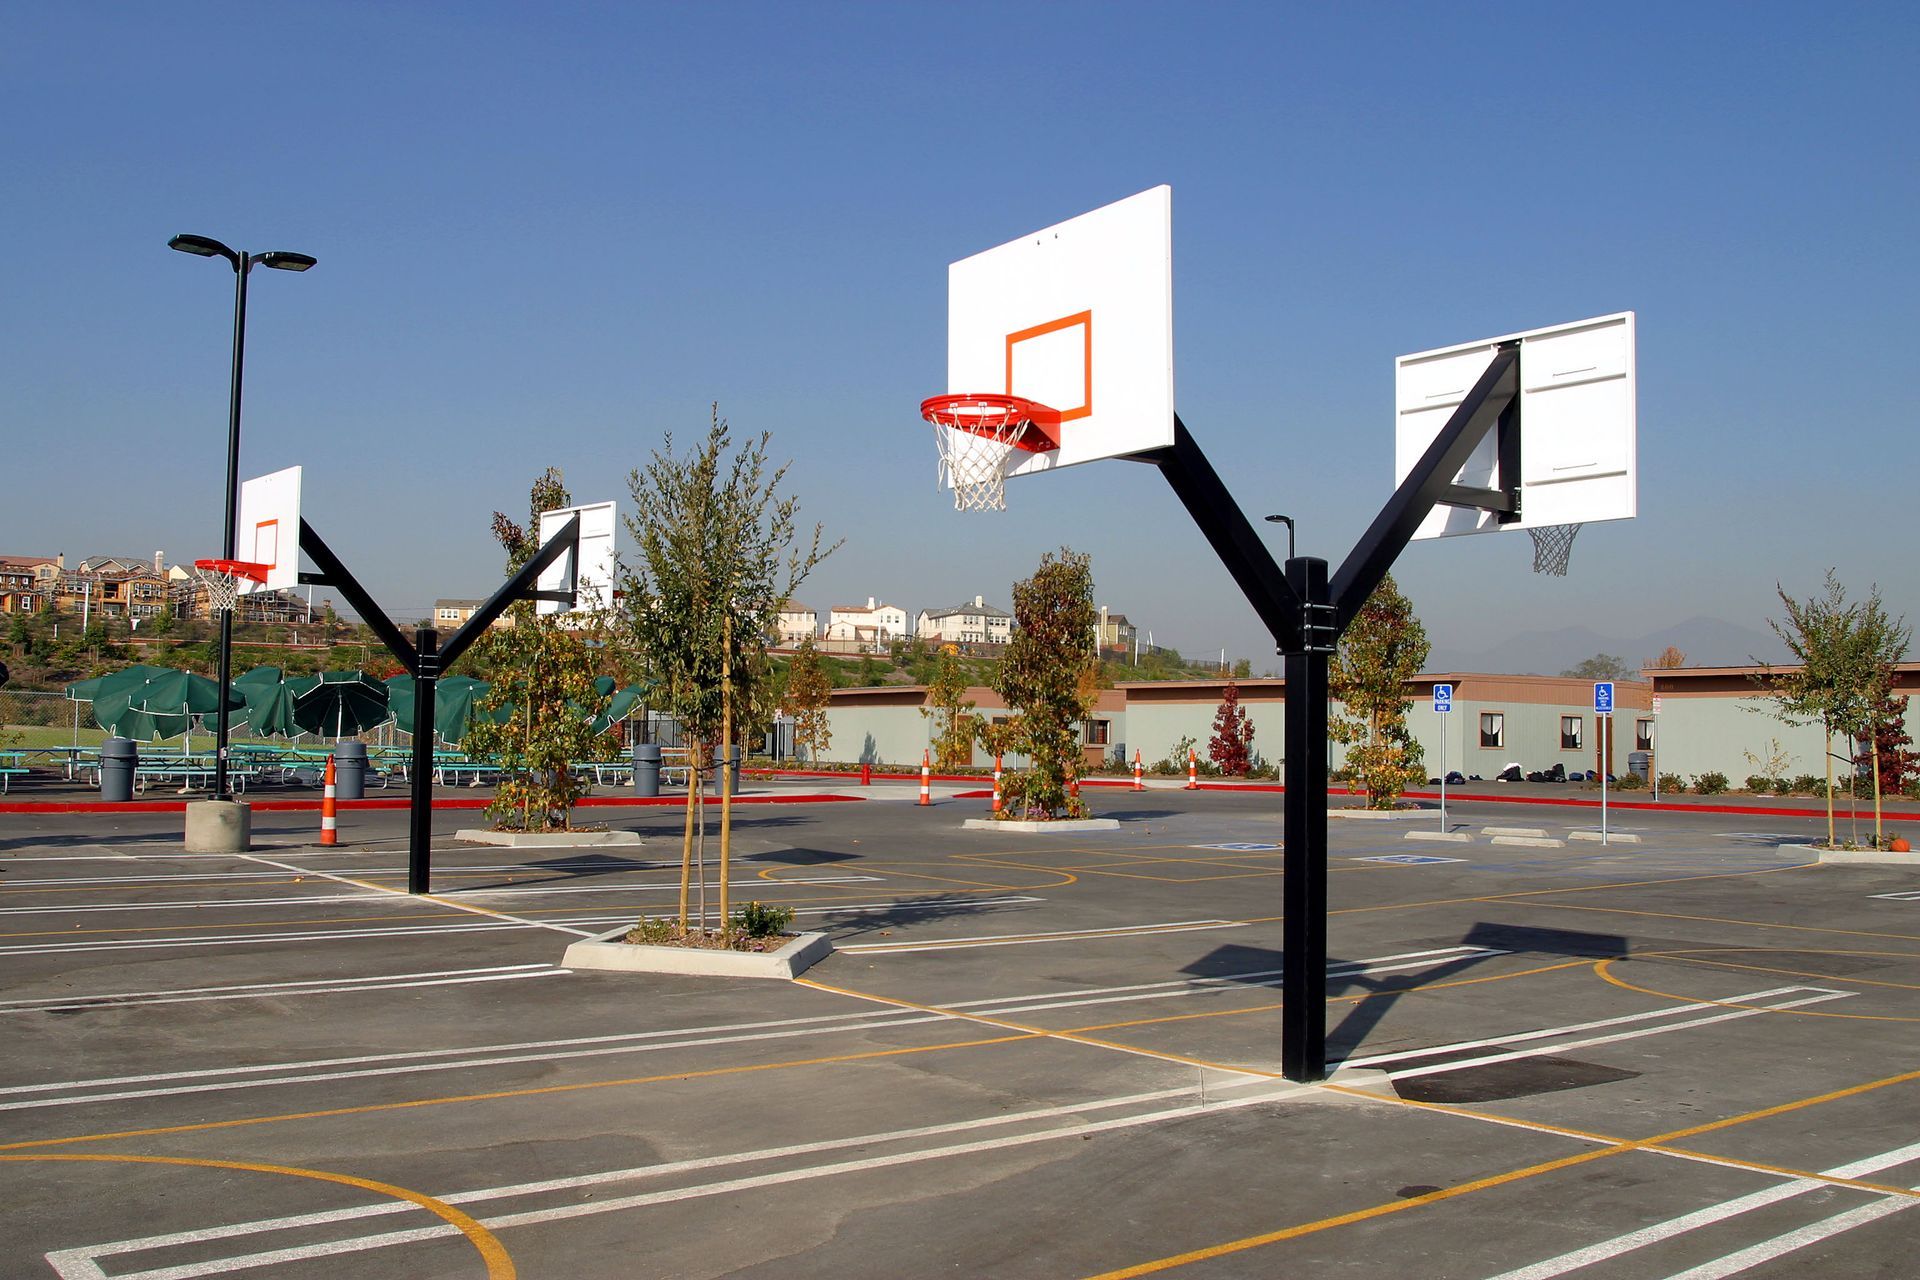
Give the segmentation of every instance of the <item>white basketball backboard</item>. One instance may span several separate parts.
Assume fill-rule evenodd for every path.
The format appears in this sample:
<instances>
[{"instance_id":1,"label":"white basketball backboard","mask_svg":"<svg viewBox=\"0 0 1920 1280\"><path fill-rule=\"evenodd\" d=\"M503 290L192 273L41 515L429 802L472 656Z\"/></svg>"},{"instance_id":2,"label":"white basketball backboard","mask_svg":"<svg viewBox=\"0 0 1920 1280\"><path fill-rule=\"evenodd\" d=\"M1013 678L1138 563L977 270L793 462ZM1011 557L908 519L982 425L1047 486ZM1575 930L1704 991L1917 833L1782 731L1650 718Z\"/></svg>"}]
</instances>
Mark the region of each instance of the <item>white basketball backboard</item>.
<instances>
[{"instance_id":1,"label":"white basketball backboard","mask_svg":"<svg viewBox=\"0 0 1920 1280\"><path fill-rule=\"evenodd\" d=\"M616 502L607 502L555 509L540 515L537 534L542 547L577 513L581 519L577 558L563 555L542 573L536 586L542 591L560 591L574 588L577 602L570 606L560 601L536 601L536 613L605 612L613 608L616 577L616 537L618 525Z\"/></svg>"},{"instance_id":2,"label":"white basketball backboard","mask_svg":"<svg viewBox=\"0 0 1920 1280\"><path fill-rule=\"evenodd\" d=\"M259 590L293 589L299 585L299 550L302 469L297 466L244 482L240 489L234 560L268 565L265 581L257 583L245 577L236 580L236 590L243 595Z\"/></svg>"},{"instance_id":3,"label":"white basketball backboard","mask_svg":"<svg viewBox=\"0 0 1920 1280\"><path fill-rule=\"evenodd\" d=\"M1493 513L1466 507L1436 506L1413 537L1424 538L1631 518L1637 511L1637 434L1634 312L1621 313L1398 357L1395 368L1396 484L1403 480L1486 368L1500 344L1519 342L1522 458L1520 519L1502 525ZM1460 471L1455 483L1476 488L1493 487L1497 475L1495 434L1490 432Z\"/></svg>"},{"instance_id":4,"label":"white basketball backboard","mask_svg":"<svg viewBox=\"0 0 1920 1280\"><path fill-rule=\"evenodd\" d=\"M1174 430L1172 326L1171 189L1162 185L951 264L949 271L948 392L999 393L1028 397L1061 412L1060 448L1045 453L1013 452L1007 463L1011 476L1170 446Z\"/></svg>"}]
</instances>

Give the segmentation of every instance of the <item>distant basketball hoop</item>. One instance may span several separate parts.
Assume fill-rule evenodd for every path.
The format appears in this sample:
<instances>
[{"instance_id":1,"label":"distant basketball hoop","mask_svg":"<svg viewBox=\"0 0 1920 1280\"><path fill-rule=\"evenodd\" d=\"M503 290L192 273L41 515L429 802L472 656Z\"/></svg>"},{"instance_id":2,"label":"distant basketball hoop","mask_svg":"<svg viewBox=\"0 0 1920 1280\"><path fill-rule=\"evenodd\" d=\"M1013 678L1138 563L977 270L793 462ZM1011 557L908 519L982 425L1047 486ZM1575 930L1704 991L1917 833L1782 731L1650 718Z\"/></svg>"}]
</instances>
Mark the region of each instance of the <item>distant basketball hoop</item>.
<instances>
[{"instance_id":1,"label":"distant basketball hoop","mask_svg":"<svg viewBox=\"0 0 1920 1280\"><path fill-rule=\"evenodd\" d=\"M239 584L242 579L255 583L264 583L271 566L267 564L223 559L202 559L195 562L194 575L207 594L210 611L231 612L236 606L239 593Z\"/></svg>"},{"instance_id":2,"label":"distant basketball hoop","mask_svg":"<svg viewBox=\"0 0 1920 1280\"><path fill-rule=\"evenodd\" d=\"M1527 530L1532 539L1534 547L1533 572L1567 576L1572 543L1582 524L1569 524L1534 527Z\"/></svg>"},{"instance_id":3,"label":"distant basketball hoop","mask_svg":"<svg viewBox=\"0 0 1920 1280\"><path fill-rule=\"evenodd\" d=\"M926 399L921 406L923 418L933 426L943 480L952 485L956 511L1005 510L1004 487L1007 460L1014 450L1041 453L1059 449L1060 412L1032 400L1011 394L947 394Z\"/></svg>"}]
</instances>

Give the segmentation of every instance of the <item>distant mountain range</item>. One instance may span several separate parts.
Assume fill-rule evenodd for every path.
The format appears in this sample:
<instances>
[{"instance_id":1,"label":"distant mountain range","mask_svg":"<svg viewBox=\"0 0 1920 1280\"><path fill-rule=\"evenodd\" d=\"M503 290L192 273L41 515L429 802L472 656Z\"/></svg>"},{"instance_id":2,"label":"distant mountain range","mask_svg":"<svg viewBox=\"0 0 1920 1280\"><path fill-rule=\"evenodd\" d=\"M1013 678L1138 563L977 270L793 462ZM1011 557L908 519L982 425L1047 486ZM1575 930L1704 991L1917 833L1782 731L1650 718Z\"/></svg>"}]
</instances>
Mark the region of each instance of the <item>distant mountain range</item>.
<instances>
[{"instance_id":1,"label":"distant mountain range","mask_svg":"<svg viewBox=\"0 0 1920 1280\"><path fill-rule=\"evenodd\" d=\"M1437 643L1427 665L1430 670L1478 671L1491 673L1557 675L1600 653L1621 657L1635 671L1672 645L1685 652L1687 666L1741 665L1753 660L1784 662L1789 655L1772 631L1742 626L1716 618L1698 617L1639 637L1612 636L1582 626L1520 632L1490 648L1474 651Z\"/></svg>"}]
</instances>

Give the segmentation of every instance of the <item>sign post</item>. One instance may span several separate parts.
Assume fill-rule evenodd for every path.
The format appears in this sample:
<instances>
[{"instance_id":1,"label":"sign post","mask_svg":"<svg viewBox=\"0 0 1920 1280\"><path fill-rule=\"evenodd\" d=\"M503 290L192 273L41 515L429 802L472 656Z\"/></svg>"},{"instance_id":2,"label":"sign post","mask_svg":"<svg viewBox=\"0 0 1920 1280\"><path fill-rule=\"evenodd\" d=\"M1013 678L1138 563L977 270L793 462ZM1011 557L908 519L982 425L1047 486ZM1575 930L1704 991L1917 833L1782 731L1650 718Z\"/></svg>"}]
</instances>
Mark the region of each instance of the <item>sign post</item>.
<instances>
[{"instance_id":1,"label":"sign post","mask_svg":"<svg viewBox=\"0 0 1920 1280\"><path fill-rule=\"evenodd\" d=\"M1604 847L1608 842L1608 777L1610 770L1610 723L1614 707L1615 684L1611 680L1594 683L1594 709L1598 728L1601 786L1601 842Z\"/></svg>"},{"instance_id":2,"label":"sign post","mask_svg":"<svg viewBox=\"0 0 1920 1280\"><path fill-rule=\"evenodd\" d=\"M1659 801L1658 735L1657 718L1661 710L1662 696L1655 693L1651 700L1651 712L1652 720L1649 747L1649 771L1652 784L1652 795L1655 802Z\"/></svg>"},{"instance_id":3,"label":"sign post","mask_svg":"<svg viewBox=\"0 0 1920 1280\"><path fill-rule=\"evenodd\" d=\"M1433 685L1432 695L1434 711L1439 718L1440 732L1440 802L1441 830L1443 834L1449 830L1447 818L1447 718L1452 708L1453 686L1448 682Z\"/></svg>"}]
</instances>

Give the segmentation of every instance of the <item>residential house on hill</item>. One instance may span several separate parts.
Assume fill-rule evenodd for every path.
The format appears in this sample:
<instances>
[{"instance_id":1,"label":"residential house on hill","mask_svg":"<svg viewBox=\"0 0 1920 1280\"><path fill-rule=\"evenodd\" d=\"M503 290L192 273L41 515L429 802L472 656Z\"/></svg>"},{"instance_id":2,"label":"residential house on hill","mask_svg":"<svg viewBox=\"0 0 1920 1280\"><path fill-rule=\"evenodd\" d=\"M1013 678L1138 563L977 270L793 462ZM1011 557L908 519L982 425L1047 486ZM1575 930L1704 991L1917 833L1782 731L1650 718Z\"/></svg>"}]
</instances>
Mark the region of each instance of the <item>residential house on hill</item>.
<instances>
[{"instance_id":1,"label":"residential house on hill","mask_svg":"<svg viewBox=\"0 0 1920 1280\"><path fill-rule=\"evenodd\" d=\"M908 616L903 608L877 601L875 597L869 597L865 606L835 604L830 607L826 638L831 641L856 644L864 649L879 650L908 635Z\"/></svg>"},{"instance_id":2,"label":"residential house on hill","mask_svg":"<svg viewBox=\"0 0 1920 1280\"><path fill-rule=\"evenodd\" d=\"M817 611L790 600L782 605L777 615L775 641L779 647L787 648L796 647L804 640L815 638L818 631L818 616Z\"/></svg>"},{"instance_id":3,"label":"residential house on hill","mask_svg":"<svg viewBox=\"0 0 1920 1280\"><path fill-rule=\"evenodd\" d=\"M976 595L971 602L954 606L924 610L918 616L915 633L920 640L931 642L988 643L1004 644L1010 642L1013 620L1010 614L993 606L986 605L982 596Z\"/></svg>"}]
</instances>

